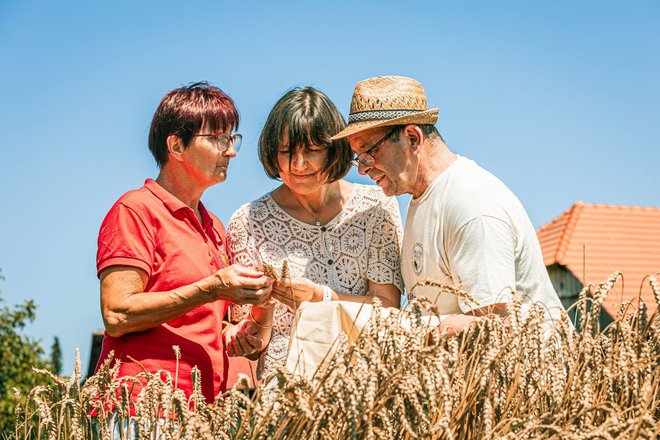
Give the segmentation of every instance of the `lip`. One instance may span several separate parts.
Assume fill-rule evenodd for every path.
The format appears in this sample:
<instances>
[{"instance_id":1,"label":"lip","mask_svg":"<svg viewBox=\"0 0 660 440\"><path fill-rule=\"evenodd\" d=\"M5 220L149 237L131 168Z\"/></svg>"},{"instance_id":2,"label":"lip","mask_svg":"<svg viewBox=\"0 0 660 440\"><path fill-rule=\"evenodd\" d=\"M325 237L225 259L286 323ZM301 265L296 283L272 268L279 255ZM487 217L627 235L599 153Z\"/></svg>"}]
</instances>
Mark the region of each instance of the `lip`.
<instances>
[{"instance_id":1,"label":"lip","mask_svg":"<svg viewBox=\"0 0 660 440\"><path fill-rule=\"evenodd\" d=\"M307 179L313 176L314 175L313 173L302 175L294 173L290 173L292 177L302 180Z\"/></svg>"}]
</instances>

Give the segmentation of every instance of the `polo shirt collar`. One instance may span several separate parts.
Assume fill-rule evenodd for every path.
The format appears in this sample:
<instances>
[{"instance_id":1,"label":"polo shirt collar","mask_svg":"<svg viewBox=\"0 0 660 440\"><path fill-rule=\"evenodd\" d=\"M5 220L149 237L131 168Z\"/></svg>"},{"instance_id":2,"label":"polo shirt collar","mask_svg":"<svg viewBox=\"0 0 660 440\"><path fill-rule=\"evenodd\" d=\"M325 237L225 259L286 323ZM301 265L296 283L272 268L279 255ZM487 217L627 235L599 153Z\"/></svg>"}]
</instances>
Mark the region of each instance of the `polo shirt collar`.
<instances>
[{"instance_id":1,"label":"polo shirt collar","mask_svg":"<svg viewBox=\"0 0 660 440\"><path fill-rule=\"evenodd\" d=\"M190 211L192 214L192 209L166 190L155 181L152 179L146 179L145 183L145 187L151 192L160 200L161 200L168 210L173 213L182 210ZM199 203L199 209L202 220L202 225L205 230L212 229L214 221L201 201Z\"/></svg>"},{"instance_id":2,"label":"polo shirt collar","mask_svg":"<svg viewBox=\"0 0 660 440\"><path fill-rule=\"evenodd\" d=\"M213 229L213 219L203 204L200 199L199 205L199 209L202 220L202 224L204 228L208 231Z\"/></svg>"},{"instance_id":3,"label":"polo shirt collar","mask_svg":"<svg viewBox=\"0 0 660 440\"><path fill-rule=\"evenodd\" d=\"M165 206L173 213L182 209L191 209L180 200L166 190L155 181L151 179L147 179L145 182L145 187L155 195L158 199L162 201Z\"/></svg>"}]
</instances>

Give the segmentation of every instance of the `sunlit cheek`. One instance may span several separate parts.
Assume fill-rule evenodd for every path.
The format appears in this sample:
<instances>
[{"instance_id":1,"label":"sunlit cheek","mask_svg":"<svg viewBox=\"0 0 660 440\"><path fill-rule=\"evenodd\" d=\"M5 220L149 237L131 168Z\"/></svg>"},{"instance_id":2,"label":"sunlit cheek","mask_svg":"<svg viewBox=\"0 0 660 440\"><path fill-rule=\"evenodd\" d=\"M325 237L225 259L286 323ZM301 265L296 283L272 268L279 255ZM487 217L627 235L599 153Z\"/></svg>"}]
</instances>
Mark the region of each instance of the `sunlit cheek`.
<instances>
[{"instance_id":1,"label":"sunlit cheek","mask_svg":"<svg viewBox=\"0 0 660 440\"><path fill-rule=\"evenodd\" d=\"M290 168L289 158L288 154L283 157L282 153L278 156L278 166L281 174L282 173L286 174L290 171L289 167Z\"/></svg>"}]
</instances>

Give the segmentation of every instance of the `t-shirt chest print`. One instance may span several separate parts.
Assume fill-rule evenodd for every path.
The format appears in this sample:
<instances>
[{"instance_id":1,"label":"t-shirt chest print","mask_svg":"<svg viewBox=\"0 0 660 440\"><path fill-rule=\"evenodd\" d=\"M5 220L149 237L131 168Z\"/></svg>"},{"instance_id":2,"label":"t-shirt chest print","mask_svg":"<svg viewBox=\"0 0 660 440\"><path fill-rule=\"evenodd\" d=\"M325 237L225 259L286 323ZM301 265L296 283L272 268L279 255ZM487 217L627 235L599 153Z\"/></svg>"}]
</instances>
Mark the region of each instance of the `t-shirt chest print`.
<instances>
[{"instance_id":1,"label":"t-shirt chest print","mask_svg":"<svg viewBox=\"0 0 660 440\"><path fill-rule=\"evenodd\" d=\"M414 272L417 276L421 275L424 269L424 257L423 259L424 252L422 244L423 243L417 242L413 245L411 254L412 267Z\"/></svg>"}]
</instances>

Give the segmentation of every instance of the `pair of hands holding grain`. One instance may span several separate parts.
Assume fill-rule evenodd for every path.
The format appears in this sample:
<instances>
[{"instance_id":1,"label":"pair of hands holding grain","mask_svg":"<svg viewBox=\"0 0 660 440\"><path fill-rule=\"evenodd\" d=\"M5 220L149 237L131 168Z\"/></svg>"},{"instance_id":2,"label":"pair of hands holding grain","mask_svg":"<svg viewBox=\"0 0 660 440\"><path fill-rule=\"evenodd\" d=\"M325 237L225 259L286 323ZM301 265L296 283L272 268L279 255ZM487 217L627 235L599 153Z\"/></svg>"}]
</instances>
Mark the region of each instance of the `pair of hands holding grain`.
<instances>
[{"instance_id":1,"label":"pair of hands holding grain","mask_svg":"<svg viewBox=\"0 0 660 440\"><path fill-rule=\"evenodd\" d=\"M261 352L266 346L270 338L273 310L277 300L285 304L289 309L294 310L304 301L313 301L318 300L319 292L322 299L322 287L305 278L281 278L277 280L264 275L261 271L237 265L233 265L217 272L213 276L216 291L232 287L236 289L227 291L232 297L226 299L237 304L250 304L257 307L258 312L252 313L235 325L228 324L224 332L225 342L229 356L248 356ZM251 287L259 289L253 292L245 289L245 278L257 277ZM243 296L247 293L248 297Z\"/></svg>"}]
</instances>

